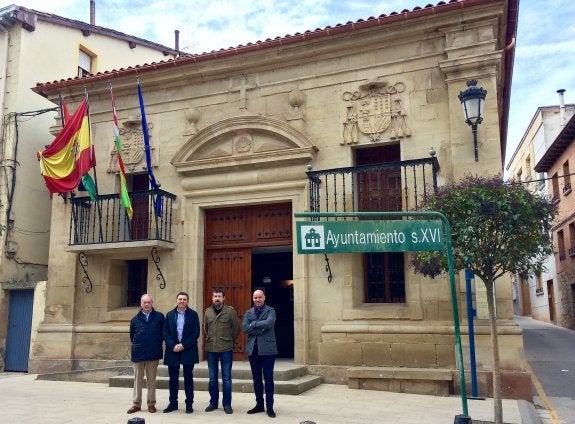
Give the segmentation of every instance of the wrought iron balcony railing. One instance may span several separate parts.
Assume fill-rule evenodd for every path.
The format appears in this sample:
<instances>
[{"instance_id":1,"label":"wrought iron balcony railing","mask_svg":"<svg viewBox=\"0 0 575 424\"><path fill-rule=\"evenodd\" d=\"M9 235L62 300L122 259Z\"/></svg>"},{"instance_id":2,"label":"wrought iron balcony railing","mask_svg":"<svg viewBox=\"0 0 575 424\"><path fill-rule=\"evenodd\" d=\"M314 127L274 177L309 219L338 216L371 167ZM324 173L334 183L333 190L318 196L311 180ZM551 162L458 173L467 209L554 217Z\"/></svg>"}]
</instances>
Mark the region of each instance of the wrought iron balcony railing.
<instances>
[{"instance_id":1,"label":"wrought iron balcony railing","mask_svg":"<svg viewBox=\"0 0 575 424\"><path fill-rule=\"evenodd\" d=\"M121 204L118 194L99 195L97 201L93 201L90 197L73 197L71 201L72 209L69 240L69 245L77 245L155 240L172 242L172 206L177 196L162 190L148 190L150 191L131 192L130 197L134 216L129 220L125 209Z\"/></svg>"},{"instance_id":2,"label":"wrought iron balcony railing","mask_svg":"<svg viewBox=\"0 0 575 424\"><path fill-rule=\"evenodd\" d=\"M310 183L310 206L311 212L345 212L418 210L429 195L435 192L437 188L437 174L440 168L436 157L393 162L374 165L367 165L307 172Z\"/></svg>"}]
</instances>

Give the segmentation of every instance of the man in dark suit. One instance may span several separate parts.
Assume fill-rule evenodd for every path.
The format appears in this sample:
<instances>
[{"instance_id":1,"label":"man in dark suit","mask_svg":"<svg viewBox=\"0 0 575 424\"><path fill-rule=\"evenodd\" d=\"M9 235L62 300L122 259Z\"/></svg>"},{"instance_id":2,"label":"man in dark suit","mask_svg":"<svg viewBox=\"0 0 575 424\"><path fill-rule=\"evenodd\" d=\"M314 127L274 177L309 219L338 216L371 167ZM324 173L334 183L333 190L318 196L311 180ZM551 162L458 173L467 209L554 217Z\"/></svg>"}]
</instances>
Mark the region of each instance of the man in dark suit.
<instances>
[{"instance_id":1,"label":"man in dark suit","mask_svg":"<svg viewBox=\"0 0 575 424\"><path fill-rule=\"evenodd\" d=\"M148 294L144 294L141 298L141 309L132 319L130 323L131 359L134 364L134 376L133 405L126 413L131 414L141 410L142 396L142 390L144 383L144 374L146 375L147 397L147 408L150 413L156 413L156 378L159 361L163 355L163 341L162 334L164 322L164 315L153 308L153 298Z\"/></svg>"},{"instance_id":2,"label":"man in dark suit","mask_svg":"<svg viewBox=\"0 0 575 424\"><path fill-rule=\"evenodd\" d=\"M247 310L244 315L242 327L247 336L246 347L246 352L249 358L253 381L256 403L255 407L246 412L249 414L264 412L264 385L262 381L262 374L265 384L265 404L268 416L272 418L277 417L273 408L274 402L274 383L273 374L276 354L278 354L274 327L276 319L275 309L265 304L265 296L262 290L255 290L253 294L253 298L254 307Z\"/></svg>"},{"instance_id":3,"label":"man in dark suit","mask_svg":"<svg viewBox=\"0 0 575 424\"><path fill-rule=\"evenodd\" d=\"M166 345L164 360L164 364L168 366L169 378L169 403L163 412L168 413L178 409L179 374L180 364L183 368L184 380L184 387L186 398L186 413L193 413L192 405L194 400L193 369L195 364L199 362L198 347L198 340L200 333L200 325L197 312L188 307L189 297L187 293L181 291L177 296L177 306L166 314L166 318L163 329L163 335Z\"/></svg>"}]
</instances>

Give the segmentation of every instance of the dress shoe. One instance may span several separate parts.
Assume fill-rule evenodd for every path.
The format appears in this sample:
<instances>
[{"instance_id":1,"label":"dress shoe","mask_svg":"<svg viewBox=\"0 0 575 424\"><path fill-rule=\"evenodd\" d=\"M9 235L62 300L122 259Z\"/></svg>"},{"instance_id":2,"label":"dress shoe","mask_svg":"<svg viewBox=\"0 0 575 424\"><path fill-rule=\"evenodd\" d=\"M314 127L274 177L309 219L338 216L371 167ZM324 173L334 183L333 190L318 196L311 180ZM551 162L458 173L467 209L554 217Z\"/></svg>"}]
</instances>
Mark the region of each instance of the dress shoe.
<instances>
[{"instance_id":1,"label":"dress shoe","mask_svg":"<svg viewBox=\"0 0 575 424\"><path fill-rule=\"evenodd\" d=\"M227 414L233 414L233 408L232 410L231 406L225 406L224 408L224 412Z\"/></svg>"},{"instance_id":2,"label":"dress shoe","mask_svg":"<svg viewBox=\"0 0 575 424\"><path fill-rule=\"evenodd\" d=\"M251 414L260 413L265 411L264 407L260 405L256 405L255 407L247 411L247 414Z\"/></svg>"},{"instance_id":3,"label":"dress shoe","mask_svg":"<svg viewBox=\"0 0 575 424\"><path fill-rule=\"evenodd\" d=\"M152 413L156 413L157 411L156 407L153 405L149 405L148 408L148 412Z\"/></svg>"},{"instance_id":4,"label":"dress shoe","mask_svg":"<svg viewBox=\"0 0 575 424\"><path fill-rule=\"evenodd\" d=\"M193 413L193 409L192 405L186 405L185 413L188 414L189 414Z\"/></svg>"},{"instance_id":5,"label":"dress shoe","mask_svg":"<svg viewBox=\"0 0 575 424\"><path fill-rule=\"evenodd\" d=\"M131 414L137 412L141 410L141 407L136 405L134 405L126 412L129 414Z\"/></svg>"},{"instance_id":6,"label":"dress shoe","mask_svg":"<svg viewBox=\"0 0 575 424\"><path fill-rule=\"evenodd\" d=\"M210 404L205 408L205 412L211 412L217 409L218 409L218 407L211 404Z\"/></svg>"},{"instance_id":7,"label":"dress shoe","mask_svg":"<svg viewBox=\"0 0 575 424\"><path fill-rule=\"evenodd\" d=\"M178 409L178 406L179 405L170 403L163 411L163 413L169 413L174 411Z\"/></svg>"},{"instance_id":8,"label":"dress shoe","mask_svg":"<svg viewBox=\"0 0 575 424\"><path fill-rule=\"evenodd\" d=\"M277 417L276 416L276 414L274 410L272 409L274 408L269 408L268 407L267 412L268 417L273 418Z\"/></svg>"}]
</instances>

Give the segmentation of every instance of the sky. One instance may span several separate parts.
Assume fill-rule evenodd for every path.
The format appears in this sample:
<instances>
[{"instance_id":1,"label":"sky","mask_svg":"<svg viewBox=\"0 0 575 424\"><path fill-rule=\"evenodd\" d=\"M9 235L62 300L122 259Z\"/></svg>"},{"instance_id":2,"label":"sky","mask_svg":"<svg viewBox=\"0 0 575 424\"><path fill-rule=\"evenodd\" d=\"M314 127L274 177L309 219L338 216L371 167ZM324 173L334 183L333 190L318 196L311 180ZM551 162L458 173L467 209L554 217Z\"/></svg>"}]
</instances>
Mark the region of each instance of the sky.
<instances>
[{"instance_id":1,"label":"sky","mask_svg":"<svg viewBox=\"0 0 575 424\"><path fill-rule=\"evenodd\" d=\"M96 24L174 48L174 30L180 30L180 49L190 53L201 53L315 29L402 10L436 3L440 0L359 0L353 1L331 0L96 0ZM509 118L506 163L509 161L538 107L559 104L557 89L565 89L565 102L575 104L575 0L520 0L518 26ZM18 0L18 5L86 22L90 20L90 0ZM13 1L0 0L0 7L9 6Z\"/></svg>"}]
</instances>

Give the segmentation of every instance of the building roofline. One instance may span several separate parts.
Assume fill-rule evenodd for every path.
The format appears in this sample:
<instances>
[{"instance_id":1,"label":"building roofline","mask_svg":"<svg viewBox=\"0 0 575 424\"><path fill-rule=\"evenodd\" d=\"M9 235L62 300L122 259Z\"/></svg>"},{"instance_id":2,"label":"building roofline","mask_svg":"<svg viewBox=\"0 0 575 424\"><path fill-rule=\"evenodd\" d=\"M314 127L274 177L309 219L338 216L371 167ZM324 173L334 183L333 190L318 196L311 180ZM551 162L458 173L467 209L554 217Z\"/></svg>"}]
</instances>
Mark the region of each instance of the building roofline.
<instances>
[{"instance_id":1,"label":"building roofline","mask_svg":"<svg viewBox=\"0 0 575 424\"><path fill-rule=\"evenodd\" d=\"M526 139L526 138L536 119L541 113L546 112L555 111L559 112L561 106L557 105L547 105L538 107L532 117L530 122L527 127L521 139L514 152L510 158L505 169L508 171L515 157L521 148ZM565 105L565 109L571 109L575 108L575 104L571 103Z\"/></svg>"},{"instance_id":2,"label":"building roofline","mask_svg":"<svg viewBox=\"0 0 575 424\"><path fill-rule=\"evenodd\" d=\"M132 47L141 46L160 51L166 56L171 55L177 56L179 53L176 49L111 29L95 25L91 25L87 23L80 21L63 17L57 15L26 8L22 6L15 5L11 5L0 9L0 24L7 26L12 26L19 22L25 30L32 32L35 31L36 21L40 20L61 26L80 30L84 36L88 36L92 34L97 34L125 41Z\"/></svg>"}]
</instances>

